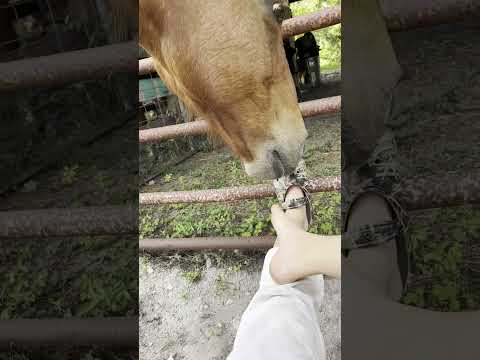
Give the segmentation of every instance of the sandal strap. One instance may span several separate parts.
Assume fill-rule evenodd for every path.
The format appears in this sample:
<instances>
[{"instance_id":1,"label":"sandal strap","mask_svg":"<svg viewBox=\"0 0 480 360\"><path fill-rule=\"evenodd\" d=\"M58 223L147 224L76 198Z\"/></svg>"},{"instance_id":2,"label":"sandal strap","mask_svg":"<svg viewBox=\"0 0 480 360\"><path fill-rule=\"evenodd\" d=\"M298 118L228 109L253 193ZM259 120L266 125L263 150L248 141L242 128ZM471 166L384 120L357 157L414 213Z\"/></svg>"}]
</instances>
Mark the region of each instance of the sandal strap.
<instances>
[{"instance_id":1,"label":"sandal strap","mask_svg":"<svg viewBox=\"0 0 480 360\"><path fill-rule=\"evenodd\" d=\"M384 244L393 240L396 241L397 255L397 263L401 278L402 284L402 297L405 293L410 280L410 257L408 253L408 246L406 242L408 238L407 232L408 224L408 216L402 205L393 195L387 194L380 188L373 186L367 186L360 192L356 194L350 203L344 216L344 220L342 238L342 252L344 256L348 256L350 250L359 249ZM358 198L364 194L371 192L381 195L389 205L392 211L393 219L384 223L372 224L366 224L359 227L355 227L347 226L349 214L352 206Z\"/></svg>"},{"instance_id":2,"label":"sandal strap","mask_svg":"<svg viewBox=\"0 0 480 360\"><path fill-rule=\"evenodd\" d=\"M305 206L309 226L312 222L312 204L311 195L308 191L305 186L308 182L306 167L304 160L302 159L297 166L294 173L284 176L273 181L276 196L283 210L286 210L298 208ZM305 197L290 199L287 203L286 198L289 189L294 186L300 187Z\"/></svg>"},{"instance_id":3,"label":"sandal strap","mask_svg":"<svg viewBox=\"0 0 480 360\"><path fill-rule=\"evenodd\" d=\"M342 250L350 250L368 247L383 244L396 239L399 231L403 231L397 221L389 221L387 222L369 225L364 225L360 227L347 230L342 236Z\"/></svg>"},{"instance_id":4,"label":"sandal strap","mask_svg":"<svg viewBox=\"0 0 480 360\"><path fill-rule=\"evenodd\" d=\"M381 187L374 185L369 184L364 186L361 190L357 192L349 199L347 207L342 215L343 219L342 229L343 228L342 234L343 233L347 234L351 232L353 237L353 231L348 230L349 226L346 225L349 221L349 216L351 209L353 205L359 198L365 194L370 193L376 194L381 197L387 202L391 209L393 213L394 219L390 222L397 223L397 230L401 230L402 232L406 232L408 227L408 214L404 208L402 204L395 196L395 194L389 194L384 191ZM383 225L381 223L376 225Z\"/></svg>"},{"instance_id":5,"label":"sandal strap","mask_svg":"<svg viewBox=\"0 0 480 360\"><path fill-rule=\"evenodd\" d=\"M281 205L284 210L299 208L301 207L310 205L310 195L307 191L302 188L304 191L305 196L301 198L298 198L290 199L288 203L284 201Z\"/></svg>"}]
</instances>

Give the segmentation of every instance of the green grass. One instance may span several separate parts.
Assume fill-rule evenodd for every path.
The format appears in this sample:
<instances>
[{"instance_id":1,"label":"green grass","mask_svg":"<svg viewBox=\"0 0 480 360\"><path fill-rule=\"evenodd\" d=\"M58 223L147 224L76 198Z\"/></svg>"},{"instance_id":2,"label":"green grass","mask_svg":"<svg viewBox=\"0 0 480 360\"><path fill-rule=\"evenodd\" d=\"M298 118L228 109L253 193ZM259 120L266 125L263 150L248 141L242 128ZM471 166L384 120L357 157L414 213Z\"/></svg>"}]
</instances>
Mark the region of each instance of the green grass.
<instances>
[{"instance_id":1,"label":"green grass","mask_svg":"<svg viewBox=\"0 0 480 360\"><path fill-rule=\"evenodd\" d=\"M275 233L270 221L270 206L277 201L273 198L235 202L203 204L178 204L141 207L140 213L140 231L141 237L171 238L218 236L253 236L274 235ZM155 185L146 187L150 191L181 191L249 185L259 182L246 175L240 162L225 149L218 149L213 151L203 151L178 166L165 168L162 176L157 178ZM340 123L338 117L313 120L307 124L310 136L307 142L305 155L308 168L312 177L339 175L340 167ZM340 194L336 192L314 194L313 199L314 220L310 232L330 235L340 233ZM249 266L256 257L249 252L217 252L204 253L217 265L237 271L245 266ZM167 265L179 259L181 266L185 266L186 271L194 271L205 266L205 257L189 252L176 252L170 255L161 256Z\"/></svg>"},{"instance_id":2,"label":"green grass","mask_svg":"<svg viewBox=\"0 0 480 360\"><path fill-rule=\"evenodd\" d=\"M184 271L182 274L182 275L186 281L190 283L194 283L200 281L202 274L201 270L200 269L197 269L189 271Z\"/></svg>"},{"instance_id":3,"label":"green grass","mask_svg":"<svg viewBox=\"0 0 480 360\"><path fill-rule=\"evenodd\" d=\"M404 302L411 305L444 311L477 310L480 302L478 275L478 263L480 259L480 254L472 251L471 247L480 232L480 209L472 207L457 208L428 210L416 213L412 218L412 222L410 230L410 250L413 261L413 282L404 298Z\"/></svg>"},{"instance_id":4,"label":"green grass","mask_svg":"<svg viewBox=\"0 0 480 360\"><path fill-rule=\"evenodd\" d=\"M127 272L119 269L136 268L135 255L137 251L136 237L119 236L107 238L49 239L50 241L24 240L21 247L14 241L5 241L0 250L3 265L9 267L9 272L0 273L0 281L8 292L2 291L0 298L0 319L39 317L81 317L135 314L137 307L137 286L138 280L136 271Z\"/></svg>"},{"instance_id":5,"label":"green grass","mask_svg":"<svg viewBox=\"0 0 480 360\"><path fill-rule=\"evenodd\" d=\"M79 166L77 165L74 165L70 166L65 166L64 169L61 180L62 185L71 185L76 179L78 175L79 170Z\"/></svg>"},{"instance_id":6,"label":"green grass","mask_svg":"<svg viewBox=\"0 0 480 360\"><path fill-rule=\"evenodd\" d=\"M393 115L389 121L397 140L404 177L431 175L441 178L444 173L452 172L460 175L478 171L480 162L480 144L477 139L480 128L478 107L480 76L477 69L471 67L471 58L459 55L462 51L471 49L472 43L478 39L478 34L469 29L442 33L440 37L432 28L418 31L415 43L405 42L399 55L407 75L399 85ZM479 248L480 244L480 208L473 206L459 206L448 208L412 212L409 231L410 249L413 264L411 282L403 302L419 307L443 311L479 310L480 306ZM410 58L415 62L405 61ZM472 53L473 58L479 56Z\"/></svg>"},{"instance_id":7,"label":"green grass","mask_svg":"<svg viewBox=\"0 0 480 360\"><path fill-rule=\"evenodd\" d=\"M154 210L147 211L142 210L140 220L140 234L144 237L148 236L165 238L170 237L176 238L187 237L226 236L250 236L273 235L274 230L270 222L270 207L276 201L272 199L253 200L240 203L218 204L185 204L156 206ZM340 233L340 195L335 193L314 194L313 201L314 219L310 231L314 233L330 235Z\"/></svg>"}]
</instances>

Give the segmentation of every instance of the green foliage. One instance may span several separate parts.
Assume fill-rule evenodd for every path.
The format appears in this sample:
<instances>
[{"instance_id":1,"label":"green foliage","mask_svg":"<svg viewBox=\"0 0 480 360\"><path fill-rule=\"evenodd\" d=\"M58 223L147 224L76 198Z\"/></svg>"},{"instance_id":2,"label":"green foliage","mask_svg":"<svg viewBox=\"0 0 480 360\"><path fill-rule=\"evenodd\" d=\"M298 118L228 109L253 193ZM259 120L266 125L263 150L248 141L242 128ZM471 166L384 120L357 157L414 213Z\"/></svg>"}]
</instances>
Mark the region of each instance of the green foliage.
<instances>
[{"instance_id":1,"label":"green foliage","mask_svg":"<svg viewBox=\"0 0 480 360\"><path fill-rule=\"evenodd\" d=\"M424 287L418 287L417 289L411 290L405 295L403 299L403 303L423 308L425 305L425 292Z\"/></svg>"},{"instance_id":2,"label":"green foliage","mask_svg":"<svg viewBox=\"0 0 480 360\"><path fill-rule=\"evenodd\" d=\"M95 175L94 177L94 181L96 185L102 189L105 189L111 179L106 173L102 171L98 171Z\"/></svg>"},{"instance_id":3,"label":"green foliage","mask_svg":"<svg viewBox=\"0 0 480 360\"><path fill-rule=\"evenodd\" d=\"M276 199L268 198L255 200L204 204L171 204L152 207L141 207L140 216L140 228L142 236L164 238L177 237L236 236L255 236L274 235L275 233L270 221L270 209ZM239 160L235 158L227 150L218 150L198 153L192 158L163 172L158 191L182 191L258 184L258 180L247 176ZM306 145L307 157L307 166L313 177L322 176L339 175L340 167L340 117L326 121L318 121L307 124L311 139ZM185 251L156 254L157 258L161 258L163 264L176 264L181 266L187 280L208 264L235 272L257 265L264 252L252 251L213 251L193 252ZM320 193L313 195L314 223L309 231L321 234L340 234L340 193ZM228 291L231 285L220 278L215 283L216 292ZM145 271L143 254L140 258L140 271ZM271 181L266 181L265 184L271 184Z\"/></svg>"},{"instance_id":4,"label":"green foliage","mask_svg":"<svg viewBox=\"0 0 480 360\"><path fill-rule=\"evenodd\" d=\"M337 69L341 68L341 25L339 24L312 32L316 38L317 42L321 49L320 56L320 64L322 70ZM290 5L292 10L293 16L297 16L302 15L320 10L325 7L340 5L340 0L303 0L298 2L297 2Z\"/></svg>"},{"instance_id":5,"label":"green foliage","mask_svg":"<svg viewBox=\"0 0 480 360\"><path fill-rule=\"evenodd\" d=\"M269 220L270 214L270 207L274 203L274 199L263 199L261 200L227 204L188 204L166 205L155 207L155 213L144 210L140 211L140 236L177 237L230 236L258 236L274 234L274 230ZM340 233L340 193L332 193L314 194L313 201L314 221L310 229L312 233L331 235Z\"/></svg>"},{"instance_id":6,"label":"green foliage","mask_svg":"<svg viewBox=\"0 0 480 360\"><path fill-rule=\"evenodd\" d=\"M215 280L215 289L217 294L221 294L225 292L230 289L233 285L231 282L227 281L223 275L218 275L216 279Z\"/></svg>"},{"instance_id":7,"label":"green foliage","mask_svg":"<svg viewBox=\"0 0 480 360\"><path fill-rule=\"evenodd\" d=\"M413 263L412 285L408 288L403 300L404 303L420 307L444 311L456 311L479 308L480 300L478 291L475 287L475 270L470 268L478 261L471 252L466 250L478 235L480 228L478 221L478 210L472 209L448 208L429 211L412 218L409 232L410 238L409 244ZM465 258L469 256L474 258Z\"/></svg>"},{"instance_id":8,"label":"green foliage","mask_svg":"<svg viewBox=\"0 0 480 360\"><path fill-rule=\"evenodd\" d=\"M140 212L139 220L139 231L140 239L151 235L155 233L155 231L160 223L160 220L156 218L155 217L151 212L142 209Z\"/></svg>"},{"instance_id":9,"label":"green foliage","mask_svg":"<svg viewBox=\"0 0 480 360\"><path fill-rule=\"evenodd\" d=\"M239 226L238 230L241 236L257 236L261 234L267 227L266 221L258 216L258 212L256 207L254 204L250 209L250 213L247 217L243 219L242 223Z\"/></svg>"},{"instance_id":10,"label":"green foliage","mask_svg":"<svg viewBox=\"0 0 480 360\"><path fill-rule=\"evenodd\" d=\"M18 318L65 317L114 316L118 314L133 314L137 306L137 289L138 277L136 271L120 272L119 268L135 268L137 262L135 256L138 250L136 238L116 236L113 240L89 237L70 239L51 239L47 242L39 242L36 238L20 246L14 241L5 242L0 251L0 255L5 266L9 268L8 272L0 273L0 282L10 291L2 293L0 304L0 319Z\"/></svg>"},{"instance_id":11,"label":"green foliage","mask_svg":"<svg viewBox=\"0 0 480 360\"><path fill-rule=\"evenodd\" d=\"M147 236L164 238L171 237L236 236L254 236L273 235L275 232L269 220L270 216L270 207L277 200L270 198L249 201L225 203L205 204L181 204L163 205L150 208L143 208L140 212L140 234L142 238ZM195 156L195 166L191 163L185 162L180 166L170 168L163 180L162 191L183 191L255 184L256 180L247 176L239 160L232 157L229 153L216 151L215 153L202 153ZM340 136L338 127L329 123L323 124L318 123L314 129L319 132L322 128L320 140L307 145L308 158L307 165L316 176L338 175L339 169L339 153L337 149L339 145L335 139ZM314 233L325 234L340 234L340 193L320 193L313 196L314 222L310 230Z\"/></svg>"},{"instance_id":12,"label":"green foliage","mask_svg":"<svg viewBox=\"0 0 480 360\"><path fill-rule=\"evenodd\" d=\"M341 198L340 193L334 192L330 193L325 193L316 195L313 202L314 221L309 231L316 234L329 235L340 234L340 222L341 224L340 214Z\"/></svg>"},{"instance_id":13,"label":"green foliage","mask_svg":"<svg viewBox=\"0 0 480 360\"><path fill-rule=\"evenodd\" d=\"M191 283L193 283L198 282L201 278L202 273L200 269L197 269L189 271L184 271L181 275L185 278L184 279Z\"/></svg>"},{"instance_id":14,"label":"green foliage","mask_svg":"<svg viewBox=\"0 0 480 360\"><path fill-rule=\"evenodd\" d=\"M79 172L79 166L77 165L74 165L70 166L65 166L63 170L61 181L62 185L69 185L73 184L73 183L77 177Z\"/></svg>"}]
</instances>

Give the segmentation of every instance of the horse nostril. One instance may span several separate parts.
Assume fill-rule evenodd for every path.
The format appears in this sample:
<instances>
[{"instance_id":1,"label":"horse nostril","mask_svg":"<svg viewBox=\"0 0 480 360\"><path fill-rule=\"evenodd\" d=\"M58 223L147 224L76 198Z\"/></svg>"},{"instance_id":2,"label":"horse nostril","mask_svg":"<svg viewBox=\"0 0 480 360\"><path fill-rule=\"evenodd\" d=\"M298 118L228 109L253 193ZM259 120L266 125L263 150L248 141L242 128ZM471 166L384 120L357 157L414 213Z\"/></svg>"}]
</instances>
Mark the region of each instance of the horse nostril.
<instances>
[{"instance_id":1,"label":"horse nostril","mask_svg":"<svg viewBox=\"0 0 480 360\"><path fill-rule=\"evenodd\" d=\"M272 166L274 173L275 177L278 178L282 177L285 173L284 164L283 165L282 159L278 151L274 150L272 152Z\"/></svg>"}]
</instances>

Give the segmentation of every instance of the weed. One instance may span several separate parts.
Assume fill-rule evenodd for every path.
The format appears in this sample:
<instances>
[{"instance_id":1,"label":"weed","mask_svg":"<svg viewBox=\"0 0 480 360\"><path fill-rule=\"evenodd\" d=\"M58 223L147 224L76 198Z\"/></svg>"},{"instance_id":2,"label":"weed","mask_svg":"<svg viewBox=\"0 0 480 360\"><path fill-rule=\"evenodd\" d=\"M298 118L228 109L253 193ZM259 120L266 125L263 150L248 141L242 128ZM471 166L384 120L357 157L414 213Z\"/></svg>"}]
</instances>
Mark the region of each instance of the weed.
<instances>
[{"instance_id":1,"label":"weed","mask_svg":"<svg viewBox=\"0 0 480 360\"><path fill-rule=\"evenodd\" d=\"M139 228L139 234L141 239L145 237L153 235L155 232L160 223L160 220L154 216L154 215L149 212L145 211L140 211Z\"/></svg>"},{"instance_id":2,"label":"weed","mask_svg":"<svg viewBox=\"0 0 480 360\"><path fill-rule=\"evenodd\" d=\"M108 184L107 182L109 178L105 172L99 171L94 177L94 181L96 185L102 189L104 189L106 188Z\"/></svg>"},{"instance_id":3,"label":"weed","mask_svg":"<svg viewBox=\"0 0 480 360\"><path fill-rule=\"evenodd\" d=\"M228 266L229 271L235 272L236 273L240 272L242 268L242 264L241 263L239 264L235 264L229 267Z\"/></svg>"},{"instance_id":4,"label":"weed","mask_svg":"<svg viewBox=\"0 0 480 360\"><path fill-rule=\"evenodd\" d=\"M232 283L227 281L224 277L223 275L218 275L216 279L215 280L215 287L217 294L223 293L229 289L231 288Z\"/></svg>"},{"instance_id":5,"label":"weed","mask_svg":"<svg viewBox=\"0 0 480 360\"><path fill-rule=\"evenodd\" d=\"M195 283L199 281L201 279L202 273L200 269L195 269L197 270L187 271L183 272L182 275L185 280L190 283Z\"/></svg>"},{"instance_id":6,"label":"weed","mask_svg":"<svg viewBox=\"0 0 480 360\"><path fill-rule=\"evenodd\" d=\"M180 297L185 301L188 301L189 297L189 293L185 291L184 293L183 291Z\"/></svg>"},{"instance_id":7,"label":"weed","mask_svg":"<svg viewBox=\"0 0 480 360\"><path fill-rule=\"evenodd\" d=\"M71 185L76 179L78 175L79 170L79 166L77 165L73 165L71 166L65 166L63 170L61 181L62 185Z\"/></svg>"}]
</instances>

